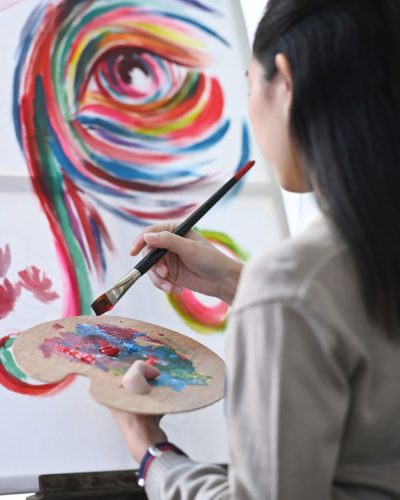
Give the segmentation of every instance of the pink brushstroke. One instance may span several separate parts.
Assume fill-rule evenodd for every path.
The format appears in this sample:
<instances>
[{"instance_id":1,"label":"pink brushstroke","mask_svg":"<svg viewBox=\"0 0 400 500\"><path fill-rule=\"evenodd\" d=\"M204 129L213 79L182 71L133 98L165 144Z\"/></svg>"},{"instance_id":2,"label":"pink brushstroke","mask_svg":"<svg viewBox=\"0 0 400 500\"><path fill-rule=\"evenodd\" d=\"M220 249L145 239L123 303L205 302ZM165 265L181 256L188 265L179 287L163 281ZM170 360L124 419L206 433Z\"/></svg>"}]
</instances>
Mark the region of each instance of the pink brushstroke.
<instances>
[{"instance_id":1,"label":"pink brushstroke","mask_svg":"<svg viewBox=\"0 0 400 500\"><path fill-rule=\"evenodd\" d=\"M0 11L5 10L25 0L0 0Z\"/></svg>"},{"instance_id":2,"label":"pink brushstroke","mask_svg":"<svg viewBox=\"0 0 400 500\"><path fill-rule=\"evenodd\" d=\"M8 244L6 244L5 249L0 248L0 276L1 278L5 277L9 269L11 262L11 253L10 248Z\"/></svg>"},{"instance_id":3,"label":"pink brushstroke","mask_svg":"<svg viewBox=\"0 0 400 500\"><path fill-rule=\"evenodd\" d=\"M14 285L6 278L0 286L0 319L5 318L9 313L13 311L17 300L19 296L21 291L21 287L20 282Z\"/></svg>"},{"instance_id":4,"label":"pink brushstroke","mask_svg":"<svg viewBox=\"0 0 400 500\"><path fill-rule=\"evenodd\" d=\"M20 272L18 274L21 279L21 284L24 288L32 293L34 297L44 303L48 303L58 298L59 296L56 292L52 290L52 282L46 275L44 271L42 271L35 266L31 266Z\"/></svg>"}]
</instances>

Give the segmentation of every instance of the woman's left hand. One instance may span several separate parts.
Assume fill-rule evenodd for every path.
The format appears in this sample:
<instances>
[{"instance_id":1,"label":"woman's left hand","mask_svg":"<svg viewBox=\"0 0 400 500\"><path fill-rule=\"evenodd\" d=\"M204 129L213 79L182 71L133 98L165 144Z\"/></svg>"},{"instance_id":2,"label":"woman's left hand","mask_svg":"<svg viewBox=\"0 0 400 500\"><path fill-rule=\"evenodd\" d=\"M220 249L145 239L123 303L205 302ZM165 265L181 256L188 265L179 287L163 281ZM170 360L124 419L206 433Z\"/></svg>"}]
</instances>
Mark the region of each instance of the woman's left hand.
<instances>
[{"instance_id":1,"label":"woman's left hand","mask_svg":"<svg viewBox=\"0 0 400 500\"><path fill-rule=\"evenodd\" d=\"M140 464L149 447L157 443L167 440L167 436L160 427L161 416L136 414L110 408L112 414L120 428L128 445L134 459ZM146 380L155 378L159 375L159 371L154 367L142 361L136 361L125 375L122 382L124 387L134 393L144 394L150 391L151 387Z\"/></svg>"}]
</instances>

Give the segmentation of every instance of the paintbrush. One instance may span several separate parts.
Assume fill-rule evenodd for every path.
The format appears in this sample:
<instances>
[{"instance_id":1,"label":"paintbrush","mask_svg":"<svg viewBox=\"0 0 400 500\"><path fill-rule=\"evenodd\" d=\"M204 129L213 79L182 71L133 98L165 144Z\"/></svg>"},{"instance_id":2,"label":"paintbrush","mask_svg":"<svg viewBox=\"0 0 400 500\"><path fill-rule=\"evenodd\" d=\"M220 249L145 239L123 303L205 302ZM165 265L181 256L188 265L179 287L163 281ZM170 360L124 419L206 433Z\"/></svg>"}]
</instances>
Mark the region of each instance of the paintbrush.
<instances>
[{"instance_id":1,"label":"paintbrush","mask_svg":"<svg viewBox=\"0 0 400 500\"><path fill-rule=\"evenodd\" d=\"M97 316L101 315L111 310L132 285L166 254L167 249L153 249L150 253L145 256L134 268L121 279L111 288L96 299L91 305L93 310ZM198 208L184 221L175 229L174 234L184 236L212 207L229 191L233 188L236 184L254 165L255 161L249 161L228 181L219 189L203 204Z\"/></svg>"}]
</instances>

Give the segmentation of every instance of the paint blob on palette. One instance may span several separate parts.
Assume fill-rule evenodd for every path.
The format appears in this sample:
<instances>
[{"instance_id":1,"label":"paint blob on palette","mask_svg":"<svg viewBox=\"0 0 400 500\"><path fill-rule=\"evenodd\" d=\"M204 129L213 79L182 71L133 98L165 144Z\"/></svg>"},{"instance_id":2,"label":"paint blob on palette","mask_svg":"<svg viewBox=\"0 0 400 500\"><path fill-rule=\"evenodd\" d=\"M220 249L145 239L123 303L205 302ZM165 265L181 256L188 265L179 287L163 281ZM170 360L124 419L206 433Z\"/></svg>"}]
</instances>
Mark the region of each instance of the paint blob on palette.
<instances>
[{"instance_id":1,"label":"paint blob on palette","mask_svg":"<svg viewBox=\"0 0 400 500\"><path fill-rule=\"evenodd\" d=\"M131 365L138 360L142 360L158 369L161 374L151 384L159 387L164 386L176 391L181 391L189 385L206 385L210 383L211 377L200 373L195 369L192 362L188 357L167 345L161 340L151 337L146 333L131 328L105 323L97 324L77 323L74 330L60 332L58 336L45 339L40 346L45 358L52 356L61 356L73 362L85 363L96 367L105 372L109 372L119 375L124 375ZM57 331L63 326L56 322L53 326ZM166 334L160 333L158 335L162 338Z\"/></svg>"},{"instance_id":2,"label":"paint blob on palette","mask_svg":"<svg viewBox=\"0 0 400 500\"><path fill-rule=\"evenodd\" d=\"M105 317L79 316L40 324L20 334L13 346L13 353L18 364L31 378L50 383L59 382L72 375L83 375L89 377L91 381L90 393L97 402L116 408L146 414L157 414L172 413L192 410L212 404L223 397L224 364L222 359L203 345L190 338L168 329L152 324L126 318L109 316ZM149 381L152 387L148 394L137 394L129 391L122 386L122 377L134 362L139 360L155 367L160 373L156 379Z\"/></svg>"}]
</instances>

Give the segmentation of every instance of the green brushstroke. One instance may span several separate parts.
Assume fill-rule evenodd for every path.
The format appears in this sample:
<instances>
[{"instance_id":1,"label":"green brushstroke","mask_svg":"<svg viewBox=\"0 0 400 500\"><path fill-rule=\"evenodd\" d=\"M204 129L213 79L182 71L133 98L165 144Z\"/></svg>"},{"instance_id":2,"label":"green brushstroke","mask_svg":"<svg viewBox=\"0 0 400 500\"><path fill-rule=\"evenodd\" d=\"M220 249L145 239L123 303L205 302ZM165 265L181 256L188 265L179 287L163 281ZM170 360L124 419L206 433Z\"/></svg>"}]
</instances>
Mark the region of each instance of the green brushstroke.
<instances>
[{"instance_id":1,"label":"green brushstroke","mask_svg":"<svg viewBox=\"0 0 400 500\"><path fill-rule=\"evenodd\" d=\"M207 326L198 321L190 316L187 312L183 310L179 300L179 296L172 294L167 295L168 300L173 308L187 325L199 333L206 334L221 332L226 329L228 318L226 318L219 326ZM195 228L196 232L208 240L213 240L221 244L232 251L242 262L246 262L250 258L250 254L242 248L230 237L224 233L210 230L202 230Z\"/></svg>"},{"instance_id":2,"label":"green brushstroke","mask_svg":"<svg viewBox=\"0 0 400 500\"><path fill-rule=\"evenodd\" d=\"M51 144L54 133L49 122L42 118L46 116L46 103L42 84L39 77L36 82L36 86L35 93L36 97L35 104L34 123L38 141L38 145L39 163L42 169L42 176L40 179L46 198L51 204L61 228L65 242L68 248L69 254L72 260L78 285L78 290L80 305L80 314L91 314L91 305L92 292L86 265L82 252L76 240L65 204L63 198L64 194L63 179L57 159L53 155L54 148Z\"/></svg>"},{"instance_id":3,"label":"green brushstroke","mask_svg":"<svg viewBox=\"0 0 400 500\"><path fill-rule=\"evenodd\" d=\"M27 380L27 376L19 369L14 360L12 354L11 349L16 339L11 337L5 343L0 349L0 363L9 374L20 380Z\"/></svg>"}]
</instances>

